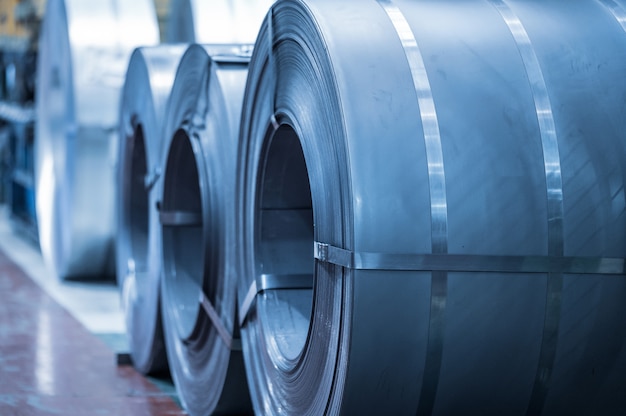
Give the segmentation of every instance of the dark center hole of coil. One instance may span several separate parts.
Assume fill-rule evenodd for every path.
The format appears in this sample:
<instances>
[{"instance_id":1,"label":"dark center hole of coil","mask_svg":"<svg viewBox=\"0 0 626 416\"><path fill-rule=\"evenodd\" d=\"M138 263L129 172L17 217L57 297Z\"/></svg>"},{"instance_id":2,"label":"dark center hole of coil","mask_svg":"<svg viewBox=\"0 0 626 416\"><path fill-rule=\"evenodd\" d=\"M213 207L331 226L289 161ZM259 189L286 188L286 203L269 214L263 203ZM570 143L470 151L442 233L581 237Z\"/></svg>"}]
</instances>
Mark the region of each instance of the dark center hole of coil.
<instances>
[{"instance_id":1,"label":"dark center hole of coil","mask_svg":"<svg viewBox=\"0 0 626 416\"><path fill-rule=\"evenodd\" d=\"M163 197L159 213L162 227L163 261L163 276L169 297L175 303L166 305L174 315L180 337L184 340L191 335L198 317L204 263L202 205L197 166L193 148L189 137L185 131L179 130L175 134L171 144L164 173Z\"/></svg>"},{"instance_id":2,"label":"dark center hole of coil","mask_svg":"<svg viewBox=\"0 0 626 416\"><path fill-rule=\"evenodd\" d=\"M309 177L300 141L294 129L287 125L282 125L270 139L263 156L263 165L258 184L260 192L255 214L256 220L256 241L257 280L265 281L271 289L262 291L257 298L257 311L271 354L276 360L289 362L297 359L304 347L310 324L313 292L312 288L314 267L313 250L314 226Z\"/></svg>"},{"instance_id":3,"label":"dark center hole of coil","mask_svg":"<svg viewBox=\"0 0 626 416\"><path fill-rule=\"evenodd\" d=\"M148 211L149 199L149 195L145 185L145 179L147 172L147 163L143 130L142 126L138 125L135 129L133 138L133 142L129 168L130 176L130 182L128 192L129 210L128 214L131 251L137 276L141 276L143 271L147 269L147 255L149 220Z\"/></svg>"}]
</instances>

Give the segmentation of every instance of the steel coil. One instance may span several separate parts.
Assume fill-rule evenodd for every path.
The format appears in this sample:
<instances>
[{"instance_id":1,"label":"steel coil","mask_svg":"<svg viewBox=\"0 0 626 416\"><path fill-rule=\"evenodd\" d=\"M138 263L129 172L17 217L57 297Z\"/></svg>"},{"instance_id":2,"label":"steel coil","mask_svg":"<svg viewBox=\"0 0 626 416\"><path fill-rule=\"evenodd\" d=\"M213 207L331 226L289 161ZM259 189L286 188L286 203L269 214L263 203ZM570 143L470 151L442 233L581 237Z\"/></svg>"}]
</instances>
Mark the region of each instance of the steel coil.
<instances>
[{"instance_id":1,"label":"steel coil","mask_svg":"<svg viewBox=\"0 0 626 416\"><path fill-rule=\"evenodd\" d=\"M161 252L160 226L157 208L160 196L161 154L162 125L165 117L165 109L179 61L187 46L182 45L138 48L131 56L122 93L120 119L120 138L117 177L117 191L116 275L121 294L130 350L134 366L143 373L162 372L167 366L161 322L160 300Z\"/></svg>"},{"instance_id":2,"label":"steel coil","mask_svg":"<svg viewBox=\"0 0 626 416\"><path fill-rule=\"evenodd\" d=\"M169 20L165 30L165 37L168 42L181 42L211 44L254 44L261 22L274 0L170 0Z\"/></svg>"},{"instance_id":3,"label":"steel coil","mask_svg":"<svg viewBox=\"0 0 626 416\"><path fill-rule=\"evenodd\" d=\"M626 34L622 28L625 3L611 0L539 1L278 0L264 21L251 61L242 114L237 210L240 267L239 306L244 357L255 412L262 414L621 414L626 411L626 352L625 207L626 127Z\"/></svg>"},{"instance_id":4,"label":"steel coil","mask_svg":"<svg viewBox=\"0 0 626 416\"><path fill-rule=\"evenodd\" d=\"M163 274L162 283L163 320L169 366L181 401L191 415L249 413L251 409L239 338L234 334L236 282L234 258L235 238L233 208L237 135L251 45L243 46L194 46L189 48L181 60L171 94L164 131L163 154L163 190L160 208L160 219L162 226Z\"/></svg>"},{"instance_id":5,"label":"steel coil","mask_svg":"<svg viewBox=\"0 0 626 416\"><path fill-rule=\"evenodd\" d=\"M130 54L136 46L158 44L159 36L154 6L151 0L125 2L110 0L94 2L82 0L48 0L39 44L38 85L36 101L35 182L38 227L40 244L45 261L57 276L63 278L101 276L113 272L114 266L112 245L114 222L114 174L120 94Z\"/></svg>"}]
</instances>

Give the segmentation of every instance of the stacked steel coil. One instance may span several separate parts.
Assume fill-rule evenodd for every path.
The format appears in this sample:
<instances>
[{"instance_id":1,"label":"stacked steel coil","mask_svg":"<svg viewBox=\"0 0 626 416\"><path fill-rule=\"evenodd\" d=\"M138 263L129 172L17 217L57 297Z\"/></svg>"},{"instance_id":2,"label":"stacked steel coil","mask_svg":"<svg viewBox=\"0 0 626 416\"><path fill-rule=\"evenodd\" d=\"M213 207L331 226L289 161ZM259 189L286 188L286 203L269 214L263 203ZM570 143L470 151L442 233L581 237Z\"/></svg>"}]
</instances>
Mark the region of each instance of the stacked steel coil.
<instances>
[{"instance_id":1,"label":"stacked steel coil","mask_svg":"<svg viewBox=\"0 0 626 416\"><path fill-rule=\"evenodd\" d=\"M277 2L263 24L251 62L241 123L237 212L241 263L239 295L243 349L254 408L258 414L618 414L626 411L626 283L624 279L626 128L626 34L622 28L624 3L613 1L529 1L287 0Z\"/></svg>"},{"instance_id":2,"label":"stacked steel coil","mask_svg":"<svg viewBox=\"0 0 626 416\"><path fill-rule=\"evenodd\" d=\"M131 355L135 367L144 373L156 372L167 368L161 321L160 298L161 256L161 241L157 205L160 199L161 153L162 125L164 121L166 105L180 58L186 49L183 45L138 48L131 57L122 94L120 121L120 140L118 161L117 194L116 274L121 292Z\"/></svg>"},{"instance_id":3,"label":"stacked steel coil","mask_svg":"<svg viewBox=\"0 0 626 416\"><path fill-rule=\"evenodd\" d=\"M236 171L236 152L241 108L251 45L195 46L190 47L181 60L171 94L163 134L163 182L160 217L162 228L163 271L162 290L163 319L169 366L182 403L190 414L204 415L213 413L241 414L251 411L239 340L235 337L236 247L233 212Z\"/></svg>"},{"instance_id":4,"label":"stacked steel coil","mask_svg":"<svg viewBox=\"0 0 626 416\"><path fill-rule=\"evenodd\" d=\"M270 8L259 32L258 25L271 2L173 1L169 40L214 44L138 50L132 58L122 99L117 262L135 365L144 372L164 368L159 301L168 363L182 402L190 414L231 413L286 414L621 414L626 412L626 264L626 193L626 102L626 0L420 0L280 0ZM106 49L87 28L90 12L77 1L49 0L40 78L37 192L43 252L60 276L86 275L105 267L112 187L108 181L116 134L108 105L119 90L100 86L125 58L126 48ZM107 58L90 66L82 65L91 56ZM136 40L147 24L125 34Z\"/></svg>"},{"instance_id":5,"label":"stacked steel coil","mask_svg":"<svg viewBox=\"0 0 626 416\"><path fill-rule=\"evenodd\" d=\"M44 259L57 276L64 278L101 276L113 271L114 196L115 192L114 178L120 94L128 61L133 49L138 46L158 43L159 37L154 5L151 0L124 2L109 0L95 2L82 0L48 0L40 40L36 102L35 183L39 237Z\"/></svg>"}]
</instances>

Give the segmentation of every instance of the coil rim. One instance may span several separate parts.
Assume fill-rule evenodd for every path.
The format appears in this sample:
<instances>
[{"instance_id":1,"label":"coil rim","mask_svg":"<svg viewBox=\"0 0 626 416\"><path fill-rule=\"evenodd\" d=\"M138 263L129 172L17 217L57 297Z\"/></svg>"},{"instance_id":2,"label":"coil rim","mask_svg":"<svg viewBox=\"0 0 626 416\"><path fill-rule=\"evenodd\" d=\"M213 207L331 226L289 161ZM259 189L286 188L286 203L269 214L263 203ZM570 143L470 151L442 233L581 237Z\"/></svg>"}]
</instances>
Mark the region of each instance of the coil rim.
<instances>
[{"instance_id":1,"label":"coil rim","mask_svg":"<svg viewBox=\"0 0 626 416\"><path fill-rule=\"evenodd\" d=\"M164 175L160 217L163 234L163 249L164 271L162 286L164 330L170 368L181 401L190 414L209 414L215 412L243 414L250 412L250 404L247 398L247 388L240 351L230 349L238 344L233 339L235 314L234 221L231 214L235 171L236 118L239 114L247 70L247 59L233 54L240 47L191 45L181 60L168 107L167 121L164 129L163 156ZM189 253L188 257L197 257L192 262L194 277L186 293L176 288L176 266L172 260L183 259ZM183 229L193 225L195 242L183 241L176 253L176 244L172 244L170 225ZM169 224L163 217L172 218L176 211L190 213L183 222ZM172 198L174 189L188 199L186 205ZM188 309L182 320L173 311L181 306ZM181 169L187 171L185 175L180 174ZM179 162L174 162L176 152ZM183 193L180 185L187 187Z\"/></svg>"},{"instance_id":2,"label":"coil rim","mask_svg":"<svg viewBox=\"0 0 626 416\"><path fill-rule=\"evenodd\" d=\"M239 296L240 303L254 278L259 275L258 262L259 227L258 212L262 196L263 170L276 132L292 131L301 148L310 187L314 238L350 245L352 210L346 199L350 193L345 149L342 140L344 136L339 98L333 80L321 75L332 72L332 65L319 38L305 38L303 34L318 34L316 24L305 5L299 2L282 2L274 6L262 26L251 63L243 110L239 156L238 211L242 269L240 273ZM259 322L272 316L263 312L264 293L257 294L257 306L251 308L241 329L244 355L255 412L259 414L322 414L337 407L341 400L345 378L345 355L350 323L351 272L331 265L314 262L312 244L308 256L315 271L310 323L299 331L306 334L306 340L299 342L287 357L271 340L276 331L268 330L267 322ZM282 92L298 84L301 101L295 103ZM270 25L277 27L276 21L282 18L287 22L280 32L271 33ZM295 62L289 58L297 53L294 48L308 60ZM322 126L313 124L318 120L327 120ZM280 65L273 66L277 60L283 60ZM281 84L282 80L288 80L289 84Z\"/></svg>"}]
</instances>

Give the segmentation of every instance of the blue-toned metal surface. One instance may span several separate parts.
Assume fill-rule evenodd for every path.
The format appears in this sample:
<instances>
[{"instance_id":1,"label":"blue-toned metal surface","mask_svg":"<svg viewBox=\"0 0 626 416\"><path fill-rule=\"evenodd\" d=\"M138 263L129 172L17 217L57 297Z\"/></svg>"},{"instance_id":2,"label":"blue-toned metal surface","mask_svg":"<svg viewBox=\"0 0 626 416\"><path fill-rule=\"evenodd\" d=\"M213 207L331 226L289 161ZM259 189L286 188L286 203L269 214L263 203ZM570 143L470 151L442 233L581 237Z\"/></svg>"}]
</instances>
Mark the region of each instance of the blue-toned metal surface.
<instances>
[{"instance_id":1,"label":"blue-toned metal surface","mask_svg":"<svg viewBox=\"0 0 626 416\"><path fill-rule=\"evenodd\" d=\"M161 292L166 346L171 373L183 405L191 415L222 414L248 414L252 412L247 387L239 338L236 329L236 246L235 219L232 213L236 172L236 148L239 120L251 45L191 45L181 59L168 105L162 134L161 153L162 178L158 188L163 269Z\"/></svg>"},{"instance_id":2,"label":"blue-toned metal surface","mask_svg":"<svg viewBox=\"0 0 626 416\"><path fill-rule=\"evenodd\" d=\"M116 213L117 229L115 242L116 252L116 275L121 294L131 355L136 368L143 373L163 371L167 368L160 310L161 244L159 217L157 206L160 196L159 190L161 173L161 144L166 105L180 58L186 49L184 45L166 46L138 48L131 56L122 93L119 130L120 139L116 180Z\"/></svg>"},{"instance_id":3,"label":"blue-toned metal surface","mask_svg":"<svg viewBox=\"0 0 626 416\"><path fill-rule=\"evenodd\" d=\"M255 411L270 414L572 414L619 413L626 410L626 398L620 393L626 385L626 281L623 276L626 229L624 185L625 147L626 37L615 10L602 1L466 0L380 1L278 0L262 27L251 64L244 105L240 143L237 213L241 258L239 302L246 314L242 329L242 343ZM313 290L258 290L260 275L304 275L314 271Z\"/></svg>"},{"instance_id":4,"label":"blue-toned metal surface","mask_svg":"<svg viewBox=\"0 0 626 416\"><path fill-rule=\"evenodd\" d=\"M121 93L131 53L136 47L158 44L159 36L154 3L149 0L122 2L114 0L94 2L79 0L51 0L46 3L46 9L40 37L37 71L35 159L35 186L39 239L43 255L51 271L59 278L99 278L114 274L115 186L115 167L117 163L118 129Z\"/></svg>"}]
</instances>

